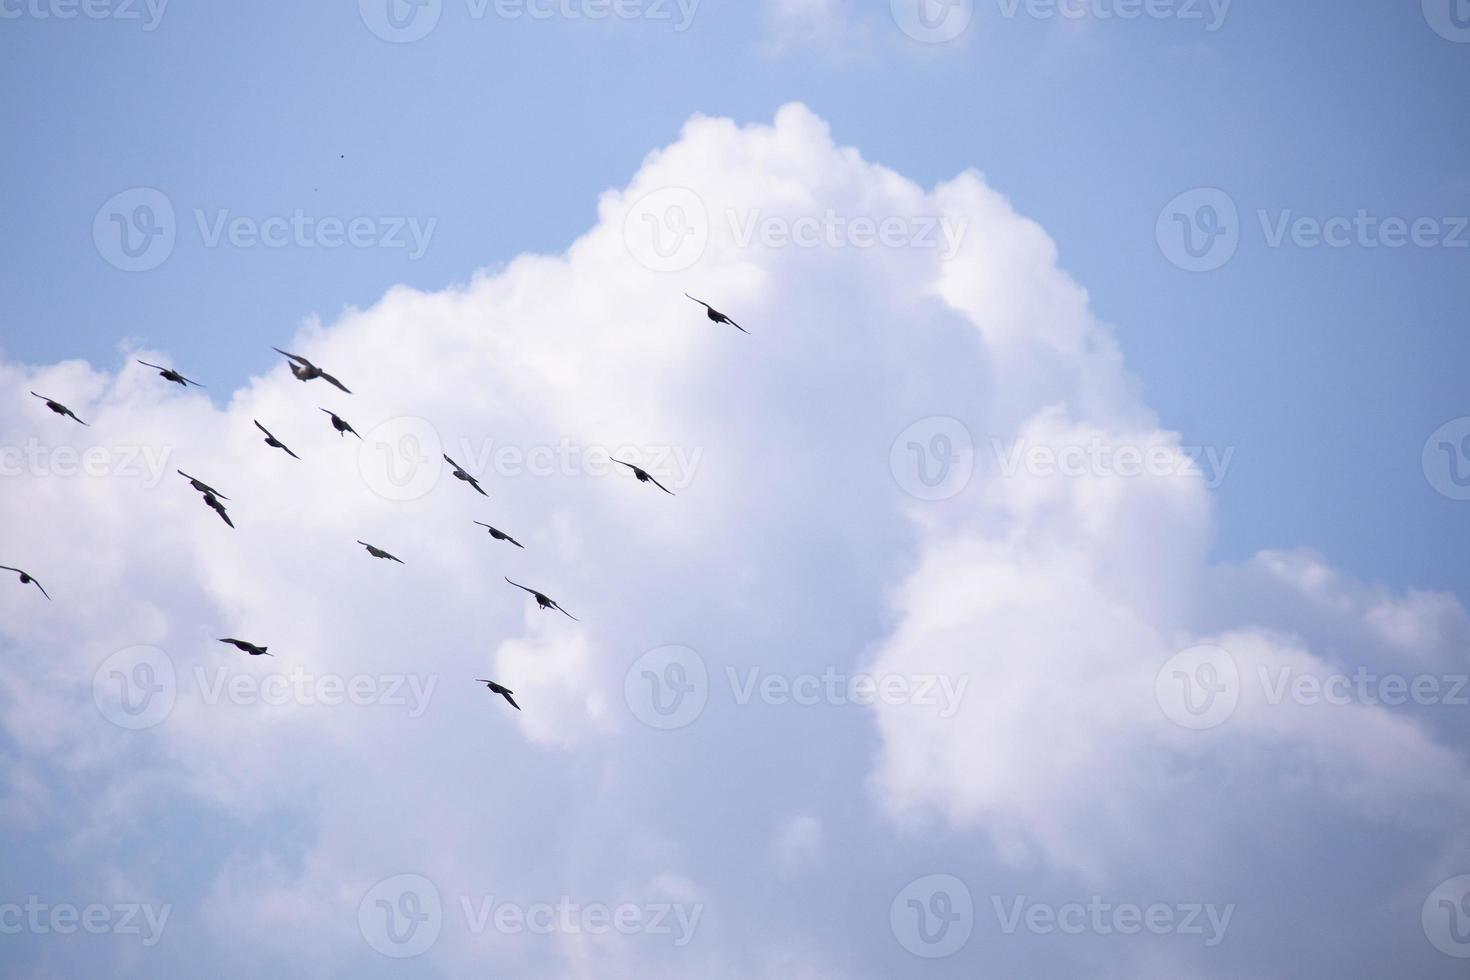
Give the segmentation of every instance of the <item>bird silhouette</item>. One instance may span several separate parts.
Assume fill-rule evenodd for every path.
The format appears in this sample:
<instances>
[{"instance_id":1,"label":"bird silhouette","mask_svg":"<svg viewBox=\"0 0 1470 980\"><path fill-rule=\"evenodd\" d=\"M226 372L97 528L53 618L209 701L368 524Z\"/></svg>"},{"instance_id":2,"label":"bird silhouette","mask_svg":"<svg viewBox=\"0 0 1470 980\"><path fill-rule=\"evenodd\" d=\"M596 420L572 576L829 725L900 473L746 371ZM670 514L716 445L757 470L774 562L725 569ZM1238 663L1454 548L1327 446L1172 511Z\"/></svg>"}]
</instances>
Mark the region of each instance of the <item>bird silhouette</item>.
<instances>
[{"instance_id":1,"label":"bird silhouette","mask_svg":"<svg viewBox=\"0 0 1470 980\"><path fill-rule=\"evenodd\" d=\"M545 594L514 582L506 578L506 581L516 587L533 595L537 602L540 609L556 609L575 621L579 621L556 602Z\"/></svg>"},{"instance_id":2,"label":"bird silhouette","mask_svg":"<svg viewBox=\"0 0 1470 980\"><path fill-rule=\"evenodd\" d=\"M631 469L639 482L644 483L652 483L659 488L670 495L676 495L653 477L645 470L633 464L622 461L614 458L612 461Z\"/></svg>"},{"instance_id":3,"label":"bird silhouette","mask_svg":"<svg viewBox=\"0 0 1470 980\"><path fill-rule=\"evenodd\" d=\"M351 425L331 411L324 408L319 409L330 416L333 428L342 436L349 432L361 439L362 437L353 429Z\"/></svg>"},{"instance_id":4,"label":"bird silhouette","mask_svg":"<svg viewBox=\"0 0 1470 980\"><path fill-rule=\"evenodd\" d=\"M177 371L138 359L137 363L157 370L164 379L186 388L191 385L202 388L207 387L184 376Z\"/></svg>"},{"instance_id":5,"label":"bird silhouette","mask_svg":"<svg viewBox=\"0 0 1470 980\"><path fill-rule=\"evenodd\" d=\"M402 564L406 564L395 556L385 551L360 540L356 542L364 546L370 555L375 558L390 560Z\"/></svg>"},{"instance_id":6,"label":"bird silhouette","mask_svg":"<svg viewBox=\"0 0 1470 980\"><path fill-rule=\"evenodd\" d=\"M259 646L246 641L232 638L219 638L219 642L232 645L253 657L274 655L269 653L267 646Z\"/></svg>"},{"instance_id":7,"label":"bird silhouette","mask_svg":"<svg viewBox=\"0 0 1470 980\"><path fill-rule=\"evenodd\" d=\"M469 474L445 453L443 456L444 460L450 464L453 469L453 477L467 483L483 496L489 497L479 484L478 480Z\"/></svg>"},{"instance_id":8,"label":"bird silhouette","mask_svg":"<svg viewBox=\"0 0 1470 980\"><path fill-rule=\"evenodd\" d=\"M68 417L86 427L88 424L81 420L67 407L47 397L31 391L32 395L44 401L47 407L55 413L64 417Z\"/></svg>"},{"instance_id":9,"label":"bird silhouette","mask_svg":"<svg viewBox=\"0 0 1470 980\"><path fill-rule=\"evenodd\" d=\"M289 365L291 371L298 380L308 382L319 378L326 381L346 393L351 394L350 390L337 379L314 364L306 358L284 351L278 348L271 348L294 362Z\"/></svg>"},{"instance_id":10,"label":"bird silhouette","mask_svg":"<svg viewBox=\"0 0 1470 980\"><path fill-rule=\"evenodd\" d=\"M271 447L281 449L293 458L300 459L292 450L279 440L257 420L253 420L255 426L266 436L265 443Z\"/></svg>"},{"instance_id":11,"label":"bird silhouette","mask_svg":"<svg viewBox=\"0 0 1470 980\"><path fill-rule=\"evenodd\" d=\"M213 493L206 492L203 496L204 503L211 508L216 511L223 521L232 528L236 527L228 514L225 507L220 502Z\"/></svg>"},{"instance_id":12,"label":"bird silhouette","mask_svg":"<svg viewBox=\"0 0 1470 980\"><path fill-rule=\"evenodd\" d=\"M715 323L728 324L734 327L744 333L749 334L749 331L741 326L726 315L720 312L702 300L698 299L687 293L684 293L687 297L706 308L708 318Z\"/></svg>"},{"instance_id":13,"label":"bird silhouette","mask_svg":"<svg viewBox=\"0 0 1470 980\"><path fill-rule=\"evenodd\" d=\"M8 566L0 566L0 570L10 571L18 573L19 577L19 581L23 586L29 584L35 584L36 586L49 601L51 598L39 581L21 569Z\"/></svg>"},{"instance_id":14,"label":"bird silhouette","mask_svg":"<svg viewBox=\"0 0 1470 980\"><path fill-rule=\"evenodd\" d=\"M211 495L223 500L231 499L199 480L180 470L175 470L178 474L186 478L194 489L202 494Z\"/></svg>"},{"instance_id":15,"label":"bird silhouette","mask_svg":"<svg viewBox=\"0 0 1470 980\"><path fill-rule=\"evenodd\" d=\"M519 548L525 549L523 545L512 537L496 528L482 522L475 521L474 523L480 526L487 528L489 533L495 540L508 542Z\"/></svg>"},{"instance_id":16,"label":"bird silhouette","mask_svg":"<svg viewBox=\"0 0 1470 980\"><path fill-rule=\"evenodd\" d=\"M482 679L477 679L477 682L485 684L489 690L495 694L502 696L509 704L517 710L522 710L513 697L513 691L493 681Z\"/></svg>"}]
</instances>

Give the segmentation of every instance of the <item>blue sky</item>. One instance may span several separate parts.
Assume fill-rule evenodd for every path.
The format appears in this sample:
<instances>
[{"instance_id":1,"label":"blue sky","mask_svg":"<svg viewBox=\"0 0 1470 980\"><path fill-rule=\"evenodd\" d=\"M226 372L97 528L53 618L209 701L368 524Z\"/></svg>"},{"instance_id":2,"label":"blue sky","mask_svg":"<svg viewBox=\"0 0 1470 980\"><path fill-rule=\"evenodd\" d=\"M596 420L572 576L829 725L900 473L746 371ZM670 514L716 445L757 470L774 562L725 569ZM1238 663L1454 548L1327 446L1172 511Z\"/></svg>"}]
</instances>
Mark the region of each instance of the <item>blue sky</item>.
<instances>
[{"instance_id":1,"label":"blue sky","mask_svg":"<svg viewBox=\"0 0 1470 980\"><path fill-rule=\"evenodd\" d=\"M197 956L233 958L243 973L451 976L486 960L529 975L861 975L1067 975L1102 956L1122 976L1378 975L1409 957L1423 976L1456 975L1414 919L1428 889L1470 869L1461 822L1464 728L1449 705L1276 713L1249 698L1211 742L1157 731L1123 706L1170 656L1219 645L1240 667L1459 677L1466 660L1465 508L1421 457L1432 432L1469 414L1470 48L1447 2L1162 4L1159 15L1120 19L1128 0L1050 5L981 0L956 39L925 44L901 30L903 0L646 0L630 20L502 15L446 0L426 37L398 44L373 32L381 3L99 6L110 17L58 19L56 0L0 0L1 161L0 373L19 394L0 409L3 445L78 438L23 393L32 386L73 405L105 444L154 446L226 483L247 531L228 554L188 497L100 493L95 482L13 478L5 537L57 595L100 594L36 620L25 593L5 594L4 824L6 896L164 896L180 924L155 948L0 936L16 975L181 975ZM478 650L465 670L432 661L443 692L425 723L373 708L283 716L184 698L158 728L122 734L66 676L141 645L159 649L184 683L199 645L249 630L333 675L406 669L379 650ZM352 499L333 497L325 466L355 467L347 445L292 412L324 405L401 436L406 412L484 476L490 444L593 443L695 451L672 511L599 495L606 481L520 478L497 462L488 512L439 485L456 509L427 517L366 474ZM650 941L610 952L578 935L539 945L447 926L432 953L406 961L376 957L333 902L397 871L426 872L453 911L453 895L665 900L706 910L693 961ZM913 255L732 248L716 228L704 260L663 277L606 250L641 195L693 185L714 214L826 207L964 216L964 251L943 275ZM1126 946L1095 929L1069 946L1039 934L929 961L883 925L896 890L932 871L966 880L981 919L1014 896L1239 904L1230 942L1203 951L1181 935ZM976 447L1085 441L1206 449L1229 464L1206 483L977 478L955 512L870 487L897 431L935 415L965 419ZM831 668L907 677L931 671L975 685L954 725L843 704L741 703L734 678L752 670L804 677ZM585 623L553 625L478 585L480 551L426 555L454 518L518 522L541 545L487 570L543 580ZM621 685L666 645L692 648L712 679L704 716L676 733L646 730ZM142 187L168 199L175 242L156 268L124 272L106 235L112 213L130 214ZM437 754L453 726L481 725L484 706L459 680L516 674L526 713ZM327 531L374 541L439 574L406 584L324 550ZM309 349L355 389L350 399L291 381L270 348ZM308 490L259 447L248 420L268 417L314 475ZM1179 221L1207 242L1203 203L1228 206L1225 243L1192 272ZM162 358L210 387L199 397L160 390L129 353ZM716 298L755 333L727 338L678 295ZM269 248L250 229L299 213L313 230ZM325 248L320 221L365 224L366 245ZM1384 220L1421 228L1421 244L1386 246ZM390 772L408 788L356 786L355 769ZM1170 861L1224 841L1232 861ZM241 752L221 775L208 753Z\"/></svg>"}]
</instances>

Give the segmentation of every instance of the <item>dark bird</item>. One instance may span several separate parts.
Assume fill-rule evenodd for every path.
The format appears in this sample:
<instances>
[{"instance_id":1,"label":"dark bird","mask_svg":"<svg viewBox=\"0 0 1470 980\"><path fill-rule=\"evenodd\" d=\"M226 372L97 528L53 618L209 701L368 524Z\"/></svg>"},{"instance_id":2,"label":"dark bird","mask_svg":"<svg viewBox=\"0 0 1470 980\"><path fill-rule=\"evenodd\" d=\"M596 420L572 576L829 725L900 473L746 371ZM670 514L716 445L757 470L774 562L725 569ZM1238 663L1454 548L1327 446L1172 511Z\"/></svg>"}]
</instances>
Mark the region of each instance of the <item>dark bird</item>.
<instances>
[{"instance_id":1,"label":"dark bird","mask_svg":"<svg viewBox=\"0 0 1470 980\"><path fill-rule=\"evenodd\" d=\"M56 414L68 417L82 425L87 426L88 424L81 420L67 407L47 397L31 391L32 395L44 401L47 407Z\"/></svg>"},{"instance_id":2,"label":"dark bird","mask_svg":"<svg viewBox=\"0 0 1470 980\"><path fill-rule=\"evenodd\" d=\"M206 492L203 497L204 503L217 512L224 522L234 529L235 526L227 513L225 508L216 497L213 493Z\"/></svg>"},{"instance_id":3,"label":"dark bird","mask_svg":"<svg viewBox=\"0 0 1470 980\"><path fill-rule=\"evenodd\" d=\"M375 558L390 560L401 564L405 564L399 559L386 551L360 540L356 542L364 546L370 555Z\"/></svg>"},{"instance_id":4,"label":"dark bird","mask_svg":"<svg viewBox=\"0 0 1470 980\"><path fill-rule=\"evenodd\" d=\"M277 352L290 359L293 363L289 365L291 371L298 380L306 382L320 378L326 381L346 393L352 393L339 380L321 369L305 358L273 347Z\"/></svg>"},{"instance_id":5,"label":"dark bird","mask_svg":"<svg viewBox=\"0 0 1470 980\"><path fill-rule=\"evenodd\" d=\"M708 318L715 323L728 324L735 327L744 333L749 334L749 331L742 327L726 315L718 311L707 303L694 297L689 294L685 293L687 297L706 308Z\"/></svg>"},{"instance_id":6,"label":"dark bird","mask_svg":"<svg viewBox=\"0 0 1470 980\"><path fill-rule=\"evenodd\" d=\"M474 523L487 529L489 533L495 540L508 542L519 548L525 549L522 544L507 534L492 526L481 522L475 521Z\"/></svg>"},{"instance_id":7,"label":"dark bird","mask_svg":"<svg viewBox=\"0 0 1470 980\"><path fill-rule=\"evenodd\" d=\"M259 646L242 640L231 638L220 638L219 642L232 645L253 657L264 656L275 656L272 654L268 653L268 648L264 646Z\"/></svg>"},{"instance_id":8,"label":"dark bird","mask_svg":"<svg viewBox=\"0 0 1470 980\"><path fill-rule=\"evenodd\" d=\"M485 684L490 691L505 698L508 703L517 710L521 710L519 706L513 698L513 692L509 689L493 681L482 679L477 679L477 682Z\"/></svg>"},{"instance_id":9,"label":"dark bird","mask_svg":"<svg viewBox=\"0 0 1470 980\"><path fill-rule=\"evenodd\" d=\"M665 487L645 470L633 464L624 462L613 458L612 461L631 469L639 482L644 483L652 483L665 492L671 495L676 495Z\"/></svg>"},{"instance_id":10,"label":"dark bird","mask_svg":"<svg viewBox=\"0 0 1470 980\"><path fill-rule=\"evenodd\" d=\"M506 581L516 587L533 595L541 609L555 609L562 612L575 621L579 621L562 607L554 600L540 592L514 582L506 578Z\"/></svg>"},{"instance_id":11,"label":"dark bird","mask_svg":"<svg viewBox=\"0 0 1470 980\"><path fill-rule=\"evenodd\" d=\"M180 470L175 471L188 480L192 488L201 493L207 495L211 495L220 499L228 500L231 499L201 481Z\"/></svg>"},{"instance_id":12,"label":"dark bird","mask_svg":"<svg viewBox=\"0 0 1470 980\"><path fill-rule=\"evenodd\" d=\"M453 477L467 483L483 496L488 496L479 484L478 480L470 475L452 459L445 454L443 456L444 460L450 464L453 469Z\"/></svg>"},{"instance_id":13,"label":"dark bird","mask_svg":"<svg viewBox=\"0 0 1470 980\"><path fill-rule=\"evenodd\" d=\"M351 425L334 413L322 407L321 410L330 416L333 428L342 436L349 432L361 439L362 437L353 429Z\"/></svg>"},{"instance_id":14,"label":"dark bird","mask_svg":"<svg viewBox=\"0 0 1470 980\"><path fill-rule=\"evenodd\" d=\"M0 566L0 570L12 571L18 573L19 577L19 581L21 585L34 584L49 601L49 595L41 584L33 577L26 572L20 569L7 566Z\"/></svg>"},{"instance_id":15,"label":"dark bird","mask_svg":"<svg viewBox=\"0 0 1470 980\"><path fill-rule=\"evenodd\" d=\"M253 420L255 426L266 435L265 444L271 447L281 449L293 458L299 459L301 458L280 441L267 429L256 420Z\"/></svg>"},{"instance_id":16,"label":"dark bird","mask_svg":"<svg viewBox=\"0 0 1470 980\"><path fill-rule=\"evenodd\" d=\"M137 363L157 370L162 378L168 381L179 384L186 388L191 385L203 388L204 386L184 376L175 370L147 362L138 359Z\"/></svg>"}]
</instances>

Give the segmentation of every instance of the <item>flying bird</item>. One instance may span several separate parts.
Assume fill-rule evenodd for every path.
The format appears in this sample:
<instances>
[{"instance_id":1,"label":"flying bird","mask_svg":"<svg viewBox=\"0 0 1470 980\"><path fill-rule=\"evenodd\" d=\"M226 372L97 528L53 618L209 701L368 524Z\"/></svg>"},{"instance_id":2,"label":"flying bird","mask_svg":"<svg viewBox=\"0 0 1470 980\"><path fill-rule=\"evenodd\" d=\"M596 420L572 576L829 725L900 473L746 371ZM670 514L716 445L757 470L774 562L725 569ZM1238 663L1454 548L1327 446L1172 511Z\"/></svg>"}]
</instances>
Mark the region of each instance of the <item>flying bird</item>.
<instances>
[{"instance_id":1,"label":"flying bird","mask_svg":"<svg viewBox=\"0 0 1470 980\"><path fill-rule=\"evenodd\" d=\"M279 440L257 420L253 420L255 425L266 437L265 444L273 448L277 448L282 450L292 457L299 460L301 458Z\"/></svg>"},{"instance_id":2,"label":"flying bird","mask_svg":"<svg viewBox=\"0 0 1470 980\"><path fill-rule=\"evenodd\" d=\"M213 493L206 492L203 497L204 503L217 512L224 522L234 529L235 526L226 511L226 509L220 502Z\"/></svg>"},{"instance_id":3,"label":"flying bird","mask_svg":"<svg viewBox=\"0 0 1470 980\"><path fill-rule=\"evenodd\" d=\"M137 363L157 370L162 378L170 382L176 383L186 388L191 385L202 388L206 387L199 383L187 378L175 370L147 362L138 359Z\"/></svg>"},{"instance_id":4,"label":"flying bird","mask_svg":"<svg viewBox=\"0 0 1470 980\"><path fill-rule=\"evenodd\" d=\"M305 358L282 350L278 348L271 348L294 362L289 367L294 376L300 381L307 382L320 378L326 381L346 393L351 394L350 390L337 379Z\"/></svg>"},{"instance_id":5,"label":"flying bird","mask_svg":"<svg viewBox=\"0 0 1470 980\"><path fill-rule=\"evenodd\" d=\"M659 488L670 495L676 495L665 487L645 470L633 464L618 460L614 458L612 461L629 468L640 483L652 483Z\"/></svg>"},{"instance_id":6,"label":"flying bird","mask_svg":"<svg viewBox=\"0 0 1470 980\"><path fill-rule=\"evenodd\" d=\"M201 481L180 470L175 471L188 480L192 488L201 493L207 495L211 495L220 499L228 500L231 499Z\"/></svg>"},{"instance_id":7,"label":"flying bird","mask_svg":"<svg viewBox=\"0 0 1470 980\"><path fill-rule=\"evenodd\" d=\"M685 292L686 297L687 297L706 308L708 318L715 323L728 324L734 327L744 333L749 334L749 331L742 327L726 315L720 312L705 302L696 298Z\"/></svg>"},{"instance_id":8,"label":"flying bird","mask_svg":"<svg viewBox=\"0 0 1470 980\"><path fill-rule=\"evenodd\" d=\"M505 698L508 703L517 710L521 710L519 706L513 698L513 691L493 681L482 679L477 679L477 682L485 684L490 691Z\"/></svg>"},{"instance_id":9,"label":"flying bird","mask_svg":"<svg viewBox=\"0 0 1470 980\"><path fill-rule=\"evenodd\" d=\"M360 540L356 542L364 546L370 555L375 558L390 560L402 564L406 564L395 556L385 551Z\"/></svg>"},{"instance_id":10,"label":"flying bird","mask_svg":"<svg viewBox=\"0 0 1470 980\"><path fill-rule=\"evenodd\" d=\"M67 407L47 397L31 391L32 395L44 401L47 407L56 414L67 417L87 427L88 424L81 420Z\"/></svg>"},{"instance_id":11,"label":"flying bird","mask_svg":"<svg viewBox=\"0 0 1470 980\"><path fill-rule=\"evenodd\" d=\"M259 646L242 640L231 638L220 638L219 642L232 645L253 657L264 656L275 656L272 654L268 653L268 648L264 646Z\"/></svg>"},{"instance_id":12,"label":"flying bird","mask_svg":"<svg viewBox=\"0 0 1470 980\"><path fill-rule=\"evenodd\" d=\"M443 458L447 462L453 467L453 477L467 483L483 496L488 496L479 484L478 480L469 474L453 460L444 453Z\"/></svg>"},{"instance_id":13,"label":"flying bird","mask_svg":"<svg viewBox=\"0 0 1470 980\"><path fill-rule=\"evenodd\" d=\"M7 566L0 566L0 570L10 571L18 573L19 577L19 581L23 586L29 584L35 584L36 586L49 601L51 598L39 581L21 569Z\"/></svg>"},{"instance_id":14,"label":"flying bird","mask_svg":"<svg viewBox=\"0 0 1470 980\"><path fill-rule=\"evenodd\" d=\"M540 592L514 582L506 578L506 581L516 587L533 595L537 602L540 609L555 609L562 612L575 621L579 621L562 607L554 600Z\"/></svg>"},{"instance_id":15,"label":"flying bird","mask_svg":"<svg viewBox=\"0 0 1470 980\"><path fill-rule=\"evenodd\" d=\"M334 413L322 407L321 410L330 416L333 428L342 436L349 432L361 439L362 437L353 429L351 425Z\"/></svg>"},{"instance_id":16,"label":"flying bird","mask_svg":"<svg viewBox=\"0 0 1470 980\"><path fill-rule=\"evenodd\" d=\"M512 537L496 528L482 522L475 521L474 523L480 526L487 528L489 533L495 540L508 542L519 548L525 549L523 545Z\"/></svg>"}]
</instances>

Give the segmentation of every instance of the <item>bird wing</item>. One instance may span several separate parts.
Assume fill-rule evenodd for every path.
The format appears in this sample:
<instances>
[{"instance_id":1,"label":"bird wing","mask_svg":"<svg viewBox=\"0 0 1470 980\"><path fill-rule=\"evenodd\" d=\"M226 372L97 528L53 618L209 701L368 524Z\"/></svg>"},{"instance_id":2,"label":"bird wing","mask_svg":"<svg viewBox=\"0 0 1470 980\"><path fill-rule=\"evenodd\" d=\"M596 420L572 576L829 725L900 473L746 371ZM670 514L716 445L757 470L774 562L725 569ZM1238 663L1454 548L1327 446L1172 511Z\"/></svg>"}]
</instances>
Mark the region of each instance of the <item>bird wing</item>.
<instances>
[{"instance_id":1,"label":"bird wing","mask_svg":"<svg viewBox=\"0 0 1470 980\"><path fill-rule=\"evenodd\" d=\"M310 368L316 367L310 361L303 357L273 347L272 349L305 367Z\"/></svg>"},{"instance_id":2,"label":"bird wing","mask_svg":"<svg viewBox=\"0 0 1470 980\"><path fill-rule=\"evenodd\" d=\"M557 603L553 599L552 605L559 611L563 612L567 616L575 621L579 621L577 617L573 616Z\"/></svg>"},{"instance_id":3,"label":"bird wing","mask_svg":"<svg viewBox=\"0 0 1470 980\"><path fill-rule=\"evenodd\" d=\"M288 447L283 443L281 445L282 450L286 452L291 456L296 459L300 460L300 457L296 454Z\"/></svg>"},{"instance_id":4,"label":"bird wing","mask_svg":"<svg viewBox=\"0 0 1470 980\"><path fill-rule=\"evenodd\" d=\"M0 566L0 570L6 570L16 572L19 574L27 574L21 569L8 566Z\"/></svg>"},{"instance_id":5,"label":"bird wing","mask_svg":"<svg viewBox=\"0 0 1470 980\"><path fill-rule=\"evenodd\" d=\"M325 372L321 372L321 377L334 386L345 393L351 394L352 392L335 377Z\"/></svg>"},{"instance_id":6,"label":"bird wing","mask_svg":"<svg viewBox=\"0 0 1470 980\"><path fill-rule=\"evenodd\" d=\"M160 371L169 370L159 365L137 359L137 363L141 364Z\"/></svg>"},{"instance_id":7,"label":"bird wing","mask_svg":"<svg viewBox=\"0 0 1470 980\"><path fill-rule=\"evenodd\" d=\"M486 528L490 530L496 530L490 525L486 524L482 522L474 521L473 523Z\"/></svg>"},{"instance_id":8,"label":"bird wing","mask_svg":"<svg viewBox=\"0 0 1470 980\"><path fill-rule=\"evenodd\" d=\"M488 497L488 494L483 490L476 478L470 477L468 481L481 495Z\"/></svg>"},{"instance_id":9,"label":"bird wing","mask_svg":"<svg viewBox=\"0 0 1470 980\"><path fill-rule=\"evenodd\" d=\"M515 546L524 550L524 546L518 541L512 537L507 535L507 540Z\"/></svg>"},{"instance_id":10,"label":"bird wing","mask_svg":"<svg viewBox=\"0 0 1470 980\"><path fill-rule=\"evenodd\" d=\"M675 495L674 493L662 484L655 478L649 475L649 480L665 492L671 495Z\"/></svg>"},{"instance_id":11,"label":"bird wing","mask_svg":"<svg viewBox=\"0 0 1470 980\"><path fill-rule=\"evenodd\" d=\"M519 706L512 696L512 692L508 690L502 690L502 695L505 699L513 707L517 710L521 710Z\"/></svg>"},{"instance_id":12,"label":"bird wing","mask_svg":"<svg viewBox=\"0 0 1470 980\"><path fill-rule=\"evenodd\" d=\"M31 579L32 583L39 589L48 600L51 598L40 582L32 576Z\"/></svg>"},{"instance_id":13,"label":"bird wing","mask_svg":"<svg viewBox=\"0 0 1470 980\"><path fill-rule=\"evenodd\" d=\"M726 321L740 331L749 335L751 333L732 319L726 317Z\"/></svg>"},{"instance_id":14,"label":"bird wing","mask_svg":"<svg viewBox=\"0 0 1470 980\"><path fill-rule=\"evenodd\" d=\"M461 467L450 457L446 454L443 454L443 459L447 462L457 471L462 471Z\"/></svg>"},{"instance_id":15,"label":"bird wing","mask_svg":"<svg viewBox=\"0 0 1470 980\"><path fill-rule=\"evenodd\" d=\"M405 564L402 560L391 554L385 552L385 556L391 560L401 564Z\"/></svg>"},{"instance_id":16,"label":"bird wing","mask_svg":"<svg viewBox=\"0 0 1470 980\"><path fill-rule=\"evenodd\" d=\"M207 387L187 377L180 375L180 376L188 385L192 385L198 387L204 388Z\"/></svg>"},{"instance_id":17,"label":"bird wing","mask_svg":"<svg viewBox=\"0 0 1470 980\"><path fill-rule=\"evenodd\" d=\"M505 580L510 584L531 594L536 595L536 591L527 587L514 582L508 579L508 576Z\"/></svg>"},{"instance_id":18,"label":"bird wing","mask_svg":"<svg viewBox=\"0 0 1470 980\"><path fill-rule=\"evenodd\" d=\"M256 427L270 438L274 438L273 434L256 420L252 420Z\"/></svg>"},{"instance_id":19,"label":"bird wing","mask_svg":"<svg viewBox=\"0 0 1470 980\"><path fill-rule=\"evenodd\" d=\"M685 295L692 300L708 309L711 308L708 303L695 297L694 297L686 292Z\"/></svg>"}]
</instances>

